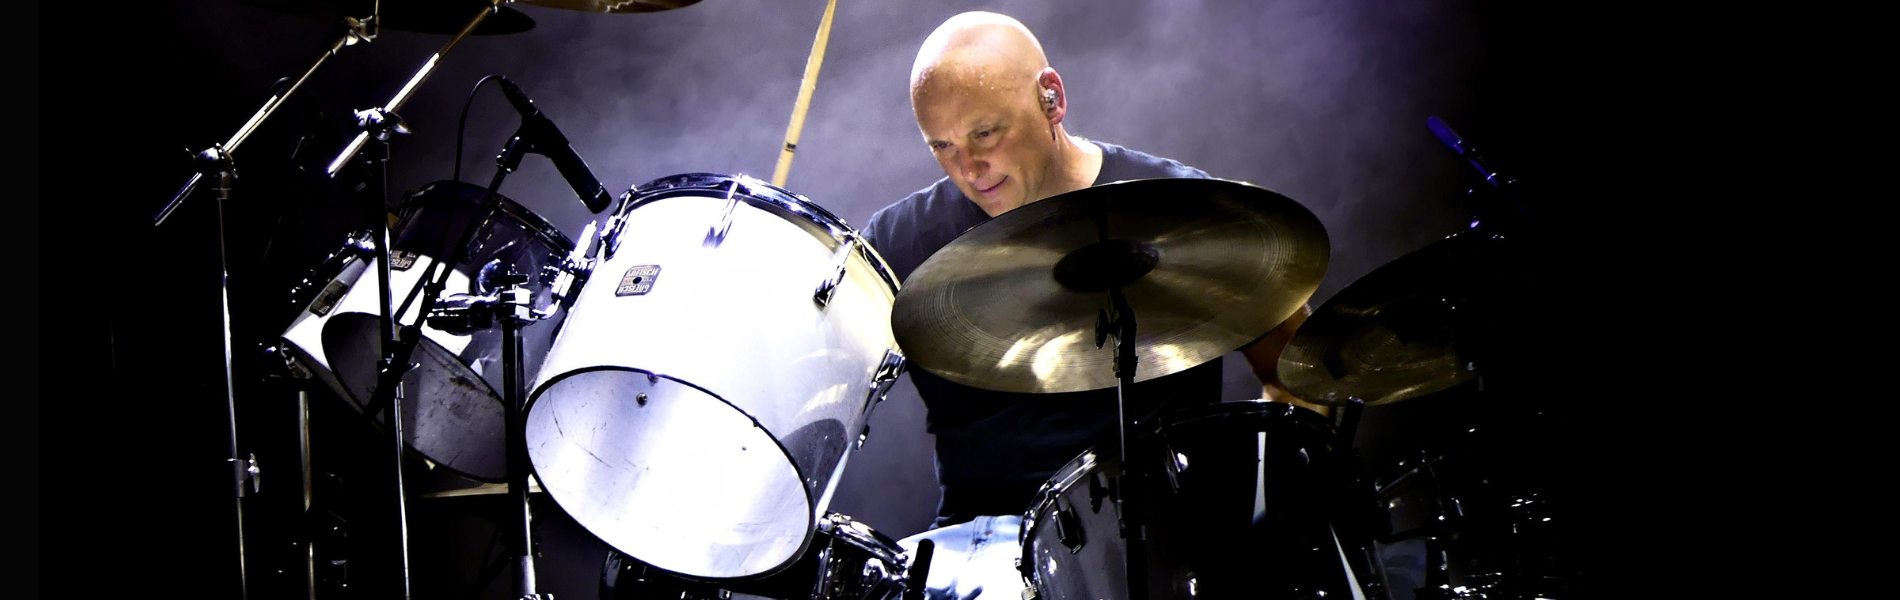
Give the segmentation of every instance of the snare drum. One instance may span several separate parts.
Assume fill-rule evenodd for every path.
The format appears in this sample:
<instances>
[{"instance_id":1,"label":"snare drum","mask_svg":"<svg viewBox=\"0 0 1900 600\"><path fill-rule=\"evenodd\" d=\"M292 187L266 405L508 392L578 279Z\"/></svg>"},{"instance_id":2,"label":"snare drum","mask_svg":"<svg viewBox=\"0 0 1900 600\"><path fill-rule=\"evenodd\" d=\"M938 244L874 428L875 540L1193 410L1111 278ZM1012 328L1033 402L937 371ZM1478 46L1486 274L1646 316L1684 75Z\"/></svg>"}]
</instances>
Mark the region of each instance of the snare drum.
<instances>
[{"instance_id":1,"label":"snare drum","mask_svg":"<svg viewBox=\"0 0 1900 600\"><path fill-rule=\"evenodd\" d=\"M715 583L688 579L671 575L610 549L601 582L600 600L632 600L648 598L695 600L725 600L731 598L760 598L780 600L895 600L905 591L908 557L896 542L864 524L834 512L820 520L813 542L799 560L785 569L761 578Z\"/></svg>"},{"instance_id":2,"label":"snare drum","mask_svg":"<svg viewBox=\"0 0 1900 600\"><path fill-rule=\"evenodd\" d=\"M1130 457L1146 476L1134 481L1121 475L1118 446L1105 443L1062 466L1041 489L1022 526L1023 558L1018 566L1035 596L1046 600L1127 598L1126 545L1120 534L1116 504L1117 490L1127 489L1138 506L1146 532L1145 572L1149 598L1354 598L1355 582L1328 520L1329 506L1337 496L1328 467L1334 429L1318 414L1284 403L1249 401L1198 406L1173 412L1132 440Z\"/></svg>"},{"instance_id":3,"label":"snare drum","mask_svg":"<svg viewBox=\"0 0 1900 600\"><path fill-rule=\"evenodd\" d=\"M826 508L850 448L861 439L871 407L886 391L902 365L889 324L897 284L881 258L840 220L803 197L745 176L689 173L636 186L604 230L599 262L583 285L533 387L525 430L529 456L541 485L576 521L612 547L664 570L701 578L742 578L782 568L800 555Z\"/></svg>"},{"instance_id":4,"label":"snare drum","mask_svg":"<svg viewBox=\"0 0 1900 600\"><path fill-rule=\"evenodd\" d=\"M457 336L425 324L412 360L421 366L405 374L404 437L411 447L429 460L477 480L500 481L506 479L502 396L501 332L498 327ZM292 294L301 311L282 336L298 373L320 381L361 411L371 399L377 380L377 365L382 357L377 255L368 236L358 236L333 253ZM392 309L403 323L416 323L423 302L421 296L435 260L449 252L479 211L482 187L446 180L414 191L398 211L399 221L391 231ZM469 256L451 273L443 294L478 293L475 274L484 267L534 275L573 249L573 242L542 218L511 200L500 198L499 214L480 225ZM535 373L564 312L556 312L550 319L523 327L524 373ZM549 306L551 298L547 289L535 289L537 307Z\"/></svg>"}]
</instances>

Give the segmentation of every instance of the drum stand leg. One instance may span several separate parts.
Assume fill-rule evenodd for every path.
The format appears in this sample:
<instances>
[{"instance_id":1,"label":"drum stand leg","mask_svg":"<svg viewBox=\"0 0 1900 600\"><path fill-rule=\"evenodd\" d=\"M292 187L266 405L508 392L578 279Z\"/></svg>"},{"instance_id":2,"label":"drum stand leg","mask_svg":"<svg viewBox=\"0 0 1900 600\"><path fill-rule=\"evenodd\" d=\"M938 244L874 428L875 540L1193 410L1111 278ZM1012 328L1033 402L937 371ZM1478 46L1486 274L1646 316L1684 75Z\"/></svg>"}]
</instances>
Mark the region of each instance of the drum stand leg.
<instances>
[{"instance_id":1,"label":"drum stand leg","mask_svg":"<svg viewBox=\"0 0 1900 600\"><path fill-rule=\"evenodd\" d=\"M529 460L526 451L525 432L524 361L521 328L543 316L533 310L530 291L522 286L530 276L511 272L482 283L506 286L491 297L469 298L467 302L437 310L437 302L446 284L448 273L460 262L485 222L496 213L500 203L495 192L532 147L519 131L507 143L497 157L497 172L486 189L481 207L460 238L460 243L437 264L440 268L425 291L420 314L436 323L439 328L464 329L489 326L499 317L503 333L503 398L505 406L505 447L511 515L502 526L507 536L506 546L515 563L515 597L524 600L544 600L550 597L536 592L531 509L528 493ZM419 332L408 340L412 348Z\"/></svg>"},{"instance_id":2,"label":"drum stand leg","mask_svg":"<svg viewBox=\"0 0 1900 600\"><path fill-rule=\"evenodd\" d=\"M506 429L508 483L511 500L511 510L518 506L518 522L511 524L514 531L509 542L516 558L516 597L523 600L539 600L552 597L537 593L532 532L532 514L528 492L528 461L525 438L525 399L522 393L523 354L521 328L533 320L528 311L526 290L517 286L510 289L513 301L506 304L511 313L503 318L505 399L507 407Z\"/></svg>"}]
</instances>

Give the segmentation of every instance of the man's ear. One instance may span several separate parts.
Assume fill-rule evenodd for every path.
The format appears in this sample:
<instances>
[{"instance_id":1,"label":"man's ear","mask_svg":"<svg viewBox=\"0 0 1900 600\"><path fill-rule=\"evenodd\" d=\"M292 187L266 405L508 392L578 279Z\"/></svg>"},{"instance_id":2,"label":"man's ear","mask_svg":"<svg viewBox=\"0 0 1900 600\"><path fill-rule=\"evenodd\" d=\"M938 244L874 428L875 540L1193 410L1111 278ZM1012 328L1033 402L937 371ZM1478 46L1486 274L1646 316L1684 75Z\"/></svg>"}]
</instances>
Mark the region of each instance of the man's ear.
<instances>
[{"instance_id":1,"label":"man's ear","mask_svg":"<svg viewBox=\"0 0 1900 600\"><path fill-rule=\"evenodd\" d=\"M1059 125L1066 115L1067 104L1066 91L1060 75L1052 68L1045 68L1038 75L1036 79L1038 90L1040 105L1051 126Z\"/></svg>"}]
</instances>

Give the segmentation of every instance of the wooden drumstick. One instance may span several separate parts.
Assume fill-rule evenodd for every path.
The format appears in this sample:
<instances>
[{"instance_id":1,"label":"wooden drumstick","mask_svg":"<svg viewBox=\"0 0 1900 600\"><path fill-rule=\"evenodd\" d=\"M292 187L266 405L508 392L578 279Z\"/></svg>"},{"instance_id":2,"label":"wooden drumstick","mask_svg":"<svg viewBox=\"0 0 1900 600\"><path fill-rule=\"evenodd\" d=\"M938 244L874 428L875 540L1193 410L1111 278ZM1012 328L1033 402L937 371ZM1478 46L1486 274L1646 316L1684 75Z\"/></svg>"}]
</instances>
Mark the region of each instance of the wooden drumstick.
<instances>
[{"instance_id":1,"label":"wooden drumstick","mask_svg":"<svg viewBox=\"0 0 1900 600\"><path fill-rule=\"evenodd\" d=\"M822 63L835 10L836 0L829 0L810 54L791 119L772 180L773 185L783 187L788 176L791 164L802 129L803 123Z\"/></svg>"}]
</instances>

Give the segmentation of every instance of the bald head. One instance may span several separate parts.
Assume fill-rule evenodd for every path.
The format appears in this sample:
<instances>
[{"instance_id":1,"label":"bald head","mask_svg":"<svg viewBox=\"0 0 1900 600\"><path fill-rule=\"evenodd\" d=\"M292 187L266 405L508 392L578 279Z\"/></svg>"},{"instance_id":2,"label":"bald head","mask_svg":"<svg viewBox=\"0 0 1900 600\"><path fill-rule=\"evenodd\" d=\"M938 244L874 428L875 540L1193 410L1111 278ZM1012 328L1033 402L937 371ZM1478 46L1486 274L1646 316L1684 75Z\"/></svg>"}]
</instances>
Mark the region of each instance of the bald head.
<instances>
[{"instance_id":1,"label":"bald head","mask_svg":"<svg viewBox=\"0 0 1900 600\"><path fill-rule=\"evenodd\" d=\"M973 12L954 16L934 31L922 45L912 69L910 96L919 129L937 161L963 194L992 217L1042 198L1091 185L1100 166L1100 149L1068 134L1062 125L1067 111L1067 98L1061 77L1049 64L1038 41L1020 21L995 13Z\"/></svg>"},{"instance_id":2,"label":"bald head","mask_svg":"<svg viewBox=\"0 0 1900 600\"><path fill-rule=\"evenodd\" d=\"M1040 44L1026 26L1011 17L991 12L967 12L952 17L933 31L920 48L911 72L911 91L914 103L919 95L980 90L1005 93L1029 88L1048 63Z\"/></svg>"}]
</instances>

